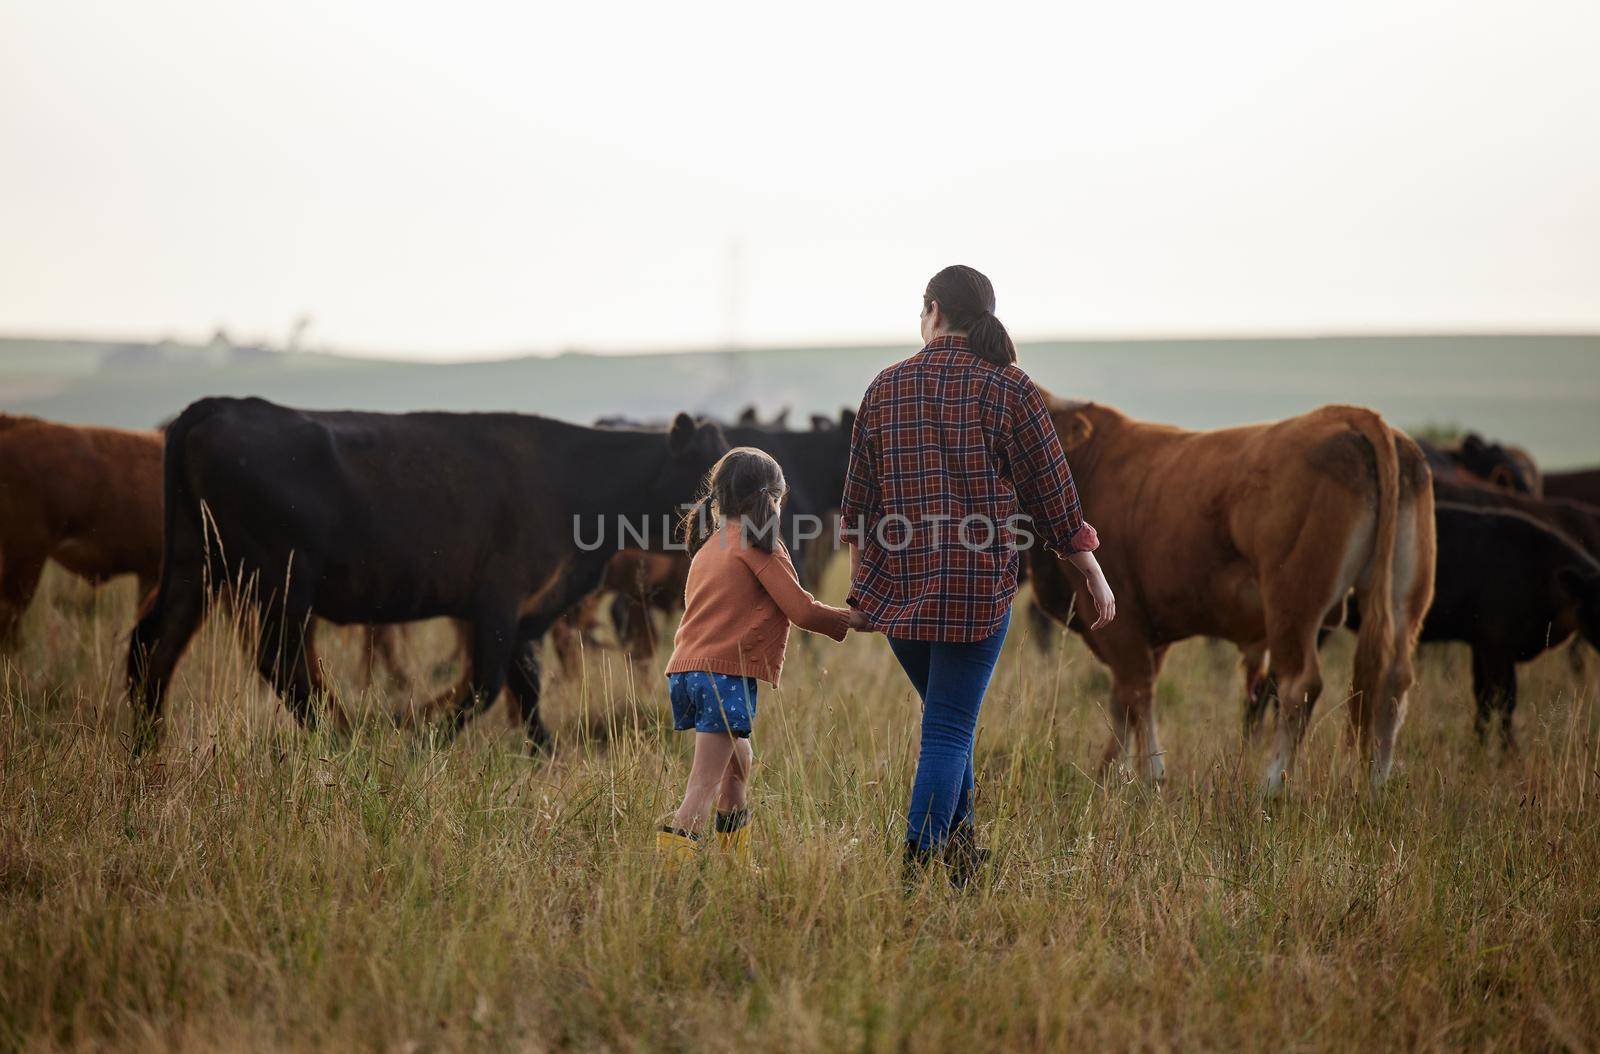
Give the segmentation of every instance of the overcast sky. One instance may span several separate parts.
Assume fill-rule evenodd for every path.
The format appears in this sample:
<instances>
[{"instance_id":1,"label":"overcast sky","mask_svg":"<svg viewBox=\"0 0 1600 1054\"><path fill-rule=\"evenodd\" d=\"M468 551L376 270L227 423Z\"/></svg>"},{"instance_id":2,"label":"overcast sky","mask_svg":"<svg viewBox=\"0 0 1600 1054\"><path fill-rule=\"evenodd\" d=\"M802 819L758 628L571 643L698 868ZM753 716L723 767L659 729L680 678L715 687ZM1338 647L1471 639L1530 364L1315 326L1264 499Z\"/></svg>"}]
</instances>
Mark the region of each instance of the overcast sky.
<instances>
[{"instance_id":1,"label":"overcast sky","mask_svg":"<svg viewBox=\"0 0 1600 1054\"><path fill-rule=\"evenodd\" d=\"M309 343L346 350L460 358L566 348L627 349L855 340L914 341L919 292L938 266L964 261L991 274L1001 314L1018 336L1470 329L1600 330L1600 5L1591 0L996 4L398 4L392 0L0 1L0 332L203 337L222 324L238 339L284 340L297 316L310 314Z\"/></svg>"}]
</instances>

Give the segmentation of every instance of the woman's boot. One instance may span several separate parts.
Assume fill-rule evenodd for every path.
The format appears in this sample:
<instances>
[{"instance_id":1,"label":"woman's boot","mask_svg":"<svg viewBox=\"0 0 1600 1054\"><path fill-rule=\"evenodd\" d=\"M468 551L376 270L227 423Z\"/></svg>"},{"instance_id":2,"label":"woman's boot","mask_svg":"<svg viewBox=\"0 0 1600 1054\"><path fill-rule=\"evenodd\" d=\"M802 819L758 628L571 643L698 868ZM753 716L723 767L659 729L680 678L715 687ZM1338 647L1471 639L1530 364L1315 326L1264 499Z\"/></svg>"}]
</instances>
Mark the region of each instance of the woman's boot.
<instances>
[{"instance_id":1,"label":"woman's boot","mask_svg":"<svg viewBox=\"0 0 1600 1054\"><path fill-rule=\"evenodd\" d=\"M969 821L954 827L941 852L952 884L959 888L964 888L980 873L989 860L990 851L977 845L975 826Z\"/></svg>"}]
</instances>

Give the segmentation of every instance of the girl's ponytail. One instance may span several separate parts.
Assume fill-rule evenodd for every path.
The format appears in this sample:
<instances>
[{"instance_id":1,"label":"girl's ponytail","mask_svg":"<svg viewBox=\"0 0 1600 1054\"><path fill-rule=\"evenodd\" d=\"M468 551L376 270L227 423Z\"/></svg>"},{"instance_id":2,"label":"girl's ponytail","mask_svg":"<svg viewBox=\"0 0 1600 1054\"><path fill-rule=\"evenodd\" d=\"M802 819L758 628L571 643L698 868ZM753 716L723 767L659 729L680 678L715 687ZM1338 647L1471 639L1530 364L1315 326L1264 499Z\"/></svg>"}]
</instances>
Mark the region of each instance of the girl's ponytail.
<instances>
[{"instance_id":1,"label":"girl's ponytail","mask_svg":"<svg viewBox=\"0 0 1600 1054\"><path fill-rule=\"evenodd\" d=\"M691 556L703 546L712 533L712 516L713 496L709 484L703 488L702 496L688 508L680 521L679 528L680 537L687 543L688 550Z\"/></svg>"},{"instance_id":2,"label":"girl's ponytail","mask_svg":"<svg viewBox=\"0 0 1600 1054\"><path fill-rule=\"evenodd\" d=\"M700 496L680 520L679 531L691 555L696 554L719 527L718 519L740 525L745 544L771 553L778 541L779 507L786 490L781 467L768 453L752 447L736 447L724 454L708 473L700 489Z\"/></svg>"}]
</instances>

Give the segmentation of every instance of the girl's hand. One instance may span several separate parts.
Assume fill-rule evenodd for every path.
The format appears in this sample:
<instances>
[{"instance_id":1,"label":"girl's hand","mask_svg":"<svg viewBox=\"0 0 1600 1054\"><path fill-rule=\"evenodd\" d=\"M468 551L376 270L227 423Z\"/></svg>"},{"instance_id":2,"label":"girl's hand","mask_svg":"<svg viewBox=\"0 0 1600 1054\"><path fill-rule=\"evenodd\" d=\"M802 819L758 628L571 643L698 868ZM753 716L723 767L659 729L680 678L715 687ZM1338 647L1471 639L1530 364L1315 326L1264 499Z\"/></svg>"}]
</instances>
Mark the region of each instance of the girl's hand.
<instances>
[{"instance_id":1,"label":"girl's hand","mask_svg":"<svg viewBox=\"0 0 1600 1054\"><path fill-rule=\"evenodd\" d=\"M1086 581L1094 605L1096 618L1089 628L1096 631L1114 621L1116 612L1115 597L1102 571L1096 565Z\"/></svg>"},{"instance_id":2,"label":"girl's hand","mask_svg":"<svg viewBox=\"0 0 1600 1054\"><path fill-rule=\"evenodd\" d=\"M848 624L850 629L860 632L870 632L874 631L869 619L859 608L849 608Z\"/></svg>"}]
</instances>

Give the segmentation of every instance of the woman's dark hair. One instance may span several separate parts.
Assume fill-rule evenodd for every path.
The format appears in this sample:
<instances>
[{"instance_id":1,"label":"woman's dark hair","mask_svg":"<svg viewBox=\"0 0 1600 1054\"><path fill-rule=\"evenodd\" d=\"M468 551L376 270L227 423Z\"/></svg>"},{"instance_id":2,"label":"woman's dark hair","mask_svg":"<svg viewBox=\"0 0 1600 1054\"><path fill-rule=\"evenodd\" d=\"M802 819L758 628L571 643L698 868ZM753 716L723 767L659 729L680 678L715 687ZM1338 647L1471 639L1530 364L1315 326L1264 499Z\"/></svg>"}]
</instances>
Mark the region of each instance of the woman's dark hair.
<instances>
[{"instance_id":1,"label":"woman's dark hair","mask_svg":"<svg viewBox=\"0 0 1600 1054\"><path fill-rule=\"evenodd\" d=\"M930 280L923 295L924 312L936 300L949 329L966 334L970 350L981 358L997 365L1016 363L1016 352L1012 339L994 313L996 302L993 285L985 275L970 266L954 265L943 269Z\"/></svg>"},{"instance_id":2,"label":"woman's dark hair","mask_svg":"<svg viewBox=\"0 0 1600 1054\"><path fill-rule=\"evenodd\" d=\"M786 492L786 483L780 466L769 454L752 447L732 448L714 464L702 484L699 498L683 517L681 528L692 555L701 548L720 522L741 521L745 543L766 552L772 552L778 537L778 510Z\"/></svg>"}]
</instances>

